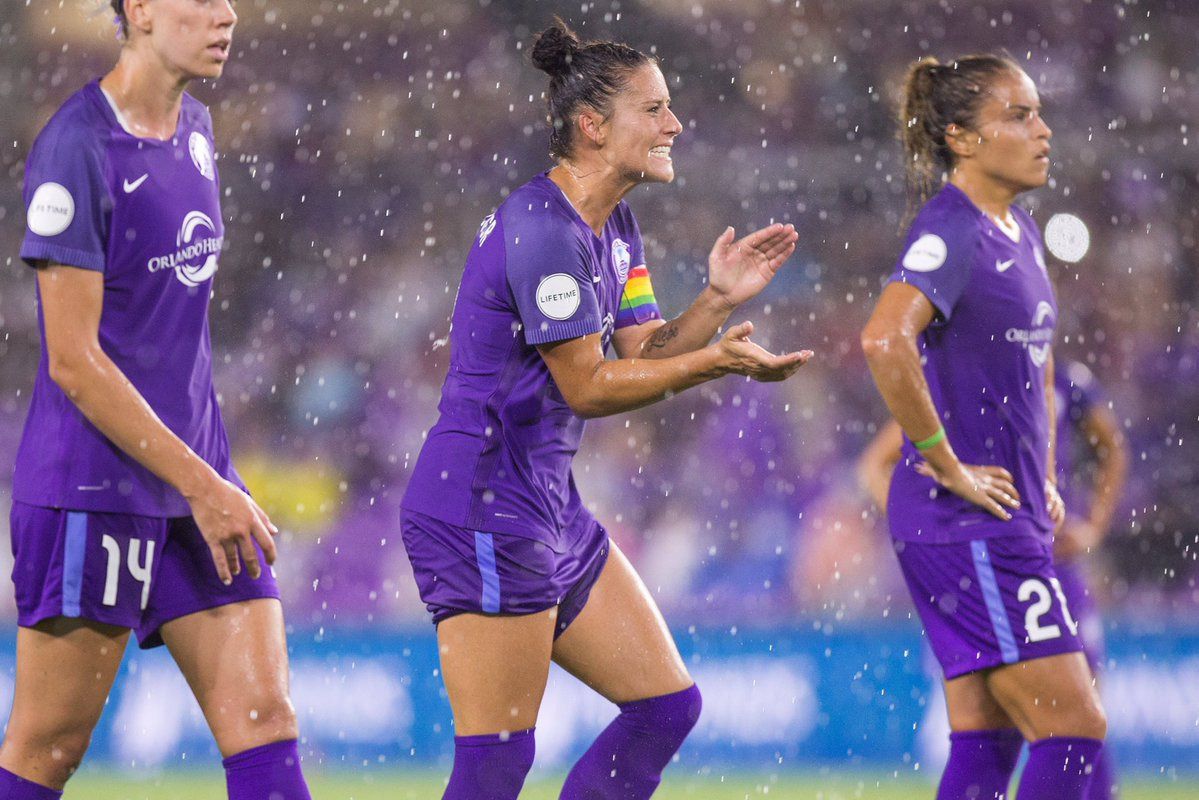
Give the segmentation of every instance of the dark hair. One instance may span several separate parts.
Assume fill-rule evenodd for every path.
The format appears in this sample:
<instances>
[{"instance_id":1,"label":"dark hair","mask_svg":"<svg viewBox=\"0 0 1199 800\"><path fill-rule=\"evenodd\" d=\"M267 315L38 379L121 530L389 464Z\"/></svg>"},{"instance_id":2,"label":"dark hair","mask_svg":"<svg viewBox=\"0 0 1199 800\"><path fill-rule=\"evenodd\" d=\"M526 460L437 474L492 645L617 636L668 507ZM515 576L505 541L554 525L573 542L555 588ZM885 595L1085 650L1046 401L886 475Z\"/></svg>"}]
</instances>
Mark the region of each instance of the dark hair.
<instances>
[{"instance_id":1,"label":"dark hair","mask_svg":"<svg viewBox=\"0 0 1199 800\"><path fill-rule=\"evenodd\" d=\"M582 42L561 18L555 17L554 23L535 37L531 52L532 63L551 77L547 97L550 124L552 128L550 146L551 154L559 159L570 155L574 133L572 119L581 106L588 106L605 115L609 112L611 99L626 83L631 72L642 65L655 62L651 57L625 44L608 41Z\"/></svg>"},{"instance_id":2,"label":"dark hair","mask_svg":"<svg viewBox=\"0 0 1199 800\"><path fill-rule=\"evenodd\" d=\"M909 191L909 217L914 206L923 204L941 184L943 175L953 169L955 158L946 140L947 129L952 123L968 129L974 125L987 86L995 77L1005 72L1021 72L1020 66L1008 56L996 54L966 55L945 64L930 56L919 59L908 70L905 78L899 112L899 135L904 149L906 178Z\"/></svg>"},{"instance_id":3,"label":"dark hair","mask_svg":"<svg viewBox=\"0 0 1199 800\"><path fill-rule=\"evenodd\" d=\"M110 3L115 17L115 21L118 26L122 36L128 36L128 21L125 15L124 4L124 0L111 0Z\"/></svg>"}]
</instances>

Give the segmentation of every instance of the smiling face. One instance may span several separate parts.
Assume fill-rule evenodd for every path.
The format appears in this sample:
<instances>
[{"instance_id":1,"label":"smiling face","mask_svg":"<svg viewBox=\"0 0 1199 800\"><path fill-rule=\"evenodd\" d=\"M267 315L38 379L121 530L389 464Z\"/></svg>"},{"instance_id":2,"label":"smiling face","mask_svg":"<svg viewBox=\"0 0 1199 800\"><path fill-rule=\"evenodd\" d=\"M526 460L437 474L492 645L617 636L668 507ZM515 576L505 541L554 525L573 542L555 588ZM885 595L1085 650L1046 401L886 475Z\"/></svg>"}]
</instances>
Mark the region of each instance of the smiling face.
<instances>
[{"instance_id":1,"label":"smiling face","mask_svg":"<svg viewBox=\"0 0 1199 800\"><path fill-rule=\"evenodd\" d=\"M657 65L650 62L632 71L623 89L612 98L612 111L600 126L603 136L599 154L624 177L633 182L671 182L674 176L671 148L675 139L682 132L682 126L670 108L670 95L665 79Z\"/></svg>"},{"instance_id":2,"label":"smiling face","mask_svg":"<svg viewBox=\"0 0 1199 800\"><path fill-rule=\"evenodd\" d=\"M131 44L149 47L163 64L184 78L213 79L220 77L228 57L233 29L237 21L232 0L128 0L126 6Z\"/></svg>"},{"instance_id":3,"label":"smiling face","mask_svg":"<svg viewBox=\"0 0 1199 800\"><path fill-rule=\"evenodd\" d=\"M976 116L976 121L970 129L958 128L949 132L950 145L957 157L955 170L972 171L976 176L993 181L1018 193L1042 186L1048 179L1051 130L1042 119L1038 93L1032 81L1023 71L1009 70L995 76L990 82Z\"/></svg>"}]
</instances>

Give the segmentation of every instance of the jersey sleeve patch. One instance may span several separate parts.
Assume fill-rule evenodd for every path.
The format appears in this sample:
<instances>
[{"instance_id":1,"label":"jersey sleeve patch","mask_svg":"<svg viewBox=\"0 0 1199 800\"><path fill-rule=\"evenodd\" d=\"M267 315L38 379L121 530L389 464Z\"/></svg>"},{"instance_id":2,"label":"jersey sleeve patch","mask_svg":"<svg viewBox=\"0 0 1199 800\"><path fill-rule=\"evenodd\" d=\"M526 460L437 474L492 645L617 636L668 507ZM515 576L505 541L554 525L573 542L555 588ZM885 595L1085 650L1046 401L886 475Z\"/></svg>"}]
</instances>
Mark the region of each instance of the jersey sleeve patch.
<instances>
[{"instance_id":1,"label":"jersey sleeve patch","mask_svg":"<svg viewBox=\"0 0 1199 800\"><path fill-rule=\"evenodd\" d=\"M932 272L944 265L947 255L947 247L944 240L935 233L925 233L912 243L903 256L902 265L905 269L917 272Z\"/></svg>"},{"instance_id":2,"label":"jersey sleeve patch","mask_svg":"<svg viewBox=\"0 0 1199 800\"><path fill-rule=\"evenodd\" d=\"M558 321L567 320L578 310L581 302L580 286L577 279L567 273L556 273L542 279L538 285L535 296L538 309L547 318Z\"/></svg>"},{"instance_id":3,"label":"jersey sleeve patch","mask_svg":"<svg viewBox=\"0 0 1199 800\"><path fill-rule=\"evenodd\" d=\"M36 235L44 237L53 237L65 231L70 225L75 213L75 204L71 193L61 184L51 181L47 181L39 186L34 192L28 207L27 222L29 230Z\"/></svg>"}]
</instances>

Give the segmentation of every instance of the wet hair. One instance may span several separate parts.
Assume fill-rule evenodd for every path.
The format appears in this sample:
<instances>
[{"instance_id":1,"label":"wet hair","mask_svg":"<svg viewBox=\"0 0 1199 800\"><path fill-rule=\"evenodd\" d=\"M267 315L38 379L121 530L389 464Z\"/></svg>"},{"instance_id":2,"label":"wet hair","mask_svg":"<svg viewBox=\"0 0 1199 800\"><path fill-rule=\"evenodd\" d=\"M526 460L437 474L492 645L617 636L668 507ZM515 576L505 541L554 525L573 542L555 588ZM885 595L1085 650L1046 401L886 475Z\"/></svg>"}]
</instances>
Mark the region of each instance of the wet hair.
<instances>
[{"instance_id":1,"label":"wet hair","mask_svg":"<svg viewBox=\"0 0 1199 800\"><path fill-rule=\"evenodd\" d=\"M110 0L110 5L115 16L115 23L117 24L119 31L121 37L128 37L128 21L125 15L124 4L124 0Z\"/></svg>"},{"instance_id":2,"label":"wet hair","mask_svg":"<svg viewBox=\"0 0 1199 800\"><path fill-rule=\"evenodd\" d=\"M904 82L899 112L899 136L904 150L906 179L909 192L909 217L915 206L922 205L939 188L944 175L954 168L955 157L946 140L947 130L952 123L967 129L974 126L988 86L997 77L1005 73L1020 73L1021 69L1015 61L1003 54L966 55L944 64L931 56L921 58L908 69Z\"/></svg>"},{"instance_id":3,"label":"wet hair","mask_svg":"<svg viewBox=\"0 0 1199 800\"><path fill-rule=\"evenodd\" d=\"M534 65L551 76L547 94L548 120L552 128L550 144L551 154L558 159L568 157L572 150L574 134L573 118L581 107L588 106L606 116L611 112L611 98L626 85L631 73L645 64L655 63L655 59L625 44L608 41L581 41L561 18L555 17L554 24L537 34L532 45L531 58Z\"/></svg>"}]
</instances>

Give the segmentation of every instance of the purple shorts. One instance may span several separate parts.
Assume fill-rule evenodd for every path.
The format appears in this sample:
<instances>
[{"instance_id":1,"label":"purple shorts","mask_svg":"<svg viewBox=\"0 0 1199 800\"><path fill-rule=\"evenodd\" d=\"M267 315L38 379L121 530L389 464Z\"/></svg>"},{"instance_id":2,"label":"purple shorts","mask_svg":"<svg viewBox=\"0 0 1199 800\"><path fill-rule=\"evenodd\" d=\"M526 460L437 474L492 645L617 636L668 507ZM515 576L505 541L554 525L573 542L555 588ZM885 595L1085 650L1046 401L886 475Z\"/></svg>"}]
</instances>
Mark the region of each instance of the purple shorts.
<instances>
[{"instance_id":1,"label":"purple shorts","mask_svg":"<svg viewBox=\"0 0 1199 800\"><path fill-rule=\"evenodd\" d=\"M1013 535L946 544L894 541L900 566L934 652L947 680L987 668L1082 650L1075 623L1053 565L1051 547L1038 532L1029 529L1025 534L1013 529Z\"/></svg>"},{"instance_id":2,"label":"purple shorts","mask_svg":"<svg viewBox=\"0 0 1199 800\"><path fill-rule=\"evenodd\" d=\"M514 535L471 531L413 511L401 512L401 532L421 598L432 615L434 626L447 618L464 612L504 615L528 615L559 606L555 638L560 635L581 612L608 558L609 544L607 531L589 515L580 514L576 523L562 533L560 551L539 540Z\"/></svg>"},{"instance_id":3,"label":"purple shorts","mask_svg":"<svg viewBox=\"0 0 1199 800\"><path fill-rule=\"evenodd\" d=\"M1077 561L1059 561L1054 565L1069 609L1077 624L1078 634L1085 654L1093 672L1098 673L1106 660L1105 631L1094 597L1090 591L1086 576L1085 565Z\"/></svg>"},{"instance_id":4,"label":"purple shorts","mask_svg":"<svg viewBox=\"0 0 1199 800\"><path fill-rule=\"evenodd\" d=\"M246 600L280 597L276 579L269 568L255 581L243 570L228 587L220 582L208 547L191 517L163 518L125 514L73 511L13 503L10 519L14 561L13 575L19 624L25 628L52 617L80 618L133 629L142 649L163 645L160 629L166 622L203 610ZM260 561L265 567L262 551L258 550Z\"/></svg>"}]
</instances>

